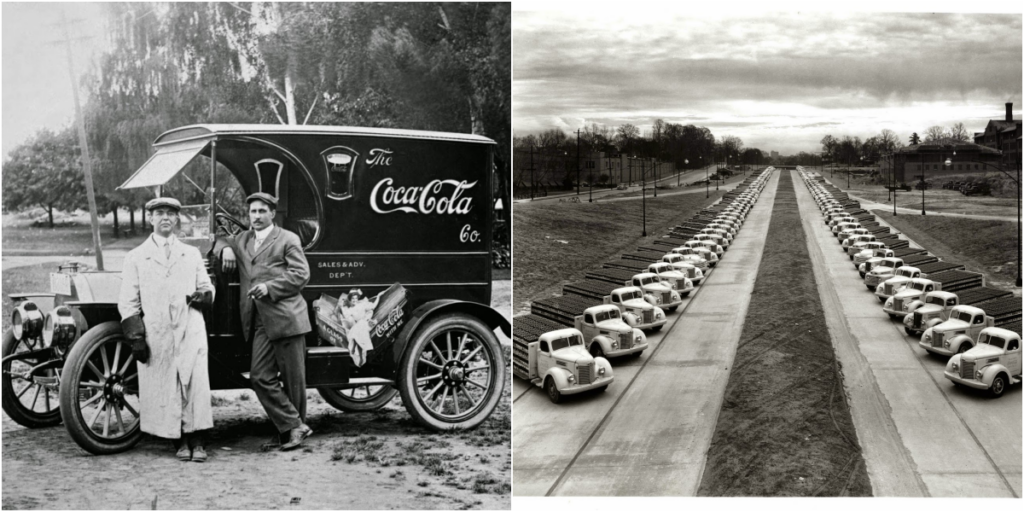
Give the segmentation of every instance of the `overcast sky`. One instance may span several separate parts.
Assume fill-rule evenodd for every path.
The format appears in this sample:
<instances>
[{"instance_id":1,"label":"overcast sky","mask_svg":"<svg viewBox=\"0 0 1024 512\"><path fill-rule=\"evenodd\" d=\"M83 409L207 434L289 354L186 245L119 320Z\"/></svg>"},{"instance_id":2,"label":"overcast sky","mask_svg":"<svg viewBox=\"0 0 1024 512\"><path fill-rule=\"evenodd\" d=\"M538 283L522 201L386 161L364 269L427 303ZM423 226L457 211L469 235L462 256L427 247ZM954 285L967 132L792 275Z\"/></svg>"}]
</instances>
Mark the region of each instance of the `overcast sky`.
<instances>
[{"instance_id":1,"label":"overcast sky","mask_svg":"<svg viewBox=\"0 0 1024 512\"><path fill-rule=\"evenodd\" d=\"M821 151L819 141L825 134L869 137L889 127L905 141L914 130L921 134L930 126L963 122L969 131L983 131L988 119L1004 117L1006 102L1014 102L1014 115L1019 120L1022 108L1022 26L1020 14L924 14L805 12L765 12L752 15L728 14L737 8L698 13L653 11L638 7L623 13L619 2L617 10L589 9L585 12L515 10L513 20L514 48L514 132L517 137L557 127L569 132L594 122L614 127L629 122L648 132L653 119L709 127L717 138L726 135L740 136L745 146L788 153Z\"/></svg>"},{"instance_id":2,"label":"overcast sky","mask_svg":"<svg viewBox=\"0 0 1024 512\"><path fill-rule=\"evenodd\" d=\"M4 2L0 8L2 19L2 140L2 151L5 158L9 151L40 129L58 130L74 121L74 108L66 47L62 43L61 11L65 12L68 19L76 73L79 77L88 70L91 62L108 43L103 32L103 19L100 4L86 2L64 3L18 3ZM85 101L84 93L80 92L80 101Z\"/></svg>"}]
</instances>

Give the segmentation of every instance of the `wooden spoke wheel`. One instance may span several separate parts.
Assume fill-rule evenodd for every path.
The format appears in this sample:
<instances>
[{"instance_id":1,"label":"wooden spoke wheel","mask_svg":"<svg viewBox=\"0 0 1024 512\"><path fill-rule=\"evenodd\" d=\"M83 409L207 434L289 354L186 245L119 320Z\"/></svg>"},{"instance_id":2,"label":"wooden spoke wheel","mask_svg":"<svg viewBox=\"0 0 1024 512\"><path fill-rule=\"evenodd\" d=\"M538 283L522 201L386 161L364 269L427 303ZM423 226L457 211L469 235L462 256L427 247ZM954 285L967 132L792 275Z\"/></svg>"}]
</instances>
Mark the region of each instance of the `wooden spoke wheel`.
<instances>
[{"instance_id":1,"label":"wooden spoke wheel","mask_svg":"<svg viewBox=\"0 0 1024 512\"><path fill-rule=\"evenodd\" d=\"M37 428L58 425L61 421L59 399L60 369L50 369L38 372L33 377L27 377L27 373L33 366L44 363L46 359L38 360L15 360L3 365L2 398L2 406L7 415L18 424L31 428ZM42 338L31 339L25 338L16 340L10 328L3 333L2 352L4 357L14 354L43 348Z\"/></svg>"},{"instance_id":2,"label":"wooden spoke wheel","mask_svg":"<svg viewBox=\"0 0 1024 512\"><path fill-rule=\"evenodd\" d=\"M368 384L354 387L333 387L321 386L316 389L328 404L342 411L352 413L373 411L379 409L387 404L398 394L398 390L391 386L378 384Z\"/></svg>"},{"instance_id":3,"label":"wooden spoke wheel","mask_svg":"<svg viewBox=\"0 0 1024 512\"><path fill-rule=\"evenodd\" d=\"M500 346L492 330L484 323L472 316L457 313L438 316L426 321L416 332L407 347L400 366L399 388L405 407L419 423L436 430L463 429L476 427L492 413L501 397L505 382L505 360Z\"/></svg>"},{"instance_id":4,"label":"wooden spoke wheel","mask_svg":"<svg viewBox=\"0 0 1024 512\"><path fill-rule=\"evenodd\" d=\"M111 454L125 451L137 444L141 437L139 386L137 365L131 350L131 345L124 337L119 322L106 322L91 329L74 345L67 358L60 394L61 413L66 427L73 440L88 452L95 454Z\"/></svg>"}]
</instances>

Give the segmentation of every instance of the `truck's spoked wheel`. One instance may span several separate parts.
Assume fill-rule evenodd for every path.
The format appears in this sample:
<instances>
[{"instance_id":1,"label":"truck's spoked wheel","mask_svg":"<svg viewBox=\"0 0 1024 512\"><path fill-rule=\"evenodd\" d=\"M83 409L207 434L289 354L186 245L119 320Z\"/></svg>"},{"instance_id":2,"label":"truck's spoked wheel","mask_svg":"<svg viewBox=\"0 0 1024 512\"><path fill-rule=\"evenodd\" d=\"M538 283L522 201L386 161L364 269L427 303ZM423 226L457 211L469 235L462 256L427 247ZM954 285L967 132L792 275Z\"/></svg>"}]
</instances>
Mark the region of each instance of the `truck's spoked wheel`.
<instances>
[{"instance_id":1,"label":"truck's spoked wheel","mask_svg":"<svg viewBox=\"0 0 1024 512\"><path fill-rule=\"evenodd\" d=\"M62 416L72 438L84 449L95 454L105 454L121 452L135 445L141 436L139 410L138 369L129 344L125 339L117 322L107 322L92 329L72 348L65 366L65 377L61 390Z\"/></svg>"},{"instance_id":2,"label":"truck's spoked wheel","mask_svg":"<svg viewBox=\"0 0 1024 512\"><path fill-rule=\"evenodd\" d=\"M34 428L50 426L60 423L59 399L58 394L60 379L60 370L51 369L36 373L31 379L23 378L34 365L45 363L45 359L37 361L31 360L11 361L3 367L3 375L2 390L4 411L17 423L27 427ZM9 328L3 335L2 353L5 357L9 355L43 348L41 339L28 339L16 340Z\"/></svg>"},{"instance_id":3,"label":"truck's spoked wheel","mask_svg":"<svg viewBox=\"0 0 1024 512\"><path fill-rule=\"evenodd\" d=\"M419 329L405 353L401 369L402 377L399 383L404 404L413 416L422 423L435 429L472 428L485 420L495 408L504 386L505 364L500 347L492 331L477 319L466 315L454 314L438 317Z\"/></svg>"},{"instance_id":4,"label":"truck's spoked wheel","mask_svg":"<svg viewBox=\"0 0 1024 512\"><path fill-rule=\"evenodd\" d=\"M350 388L344 388L318 387L317 390L324 400L337 409L350 413L374 411L386 405L398 392L394 387L387 385L366 385Z\"/></svg>"}]
</instances>

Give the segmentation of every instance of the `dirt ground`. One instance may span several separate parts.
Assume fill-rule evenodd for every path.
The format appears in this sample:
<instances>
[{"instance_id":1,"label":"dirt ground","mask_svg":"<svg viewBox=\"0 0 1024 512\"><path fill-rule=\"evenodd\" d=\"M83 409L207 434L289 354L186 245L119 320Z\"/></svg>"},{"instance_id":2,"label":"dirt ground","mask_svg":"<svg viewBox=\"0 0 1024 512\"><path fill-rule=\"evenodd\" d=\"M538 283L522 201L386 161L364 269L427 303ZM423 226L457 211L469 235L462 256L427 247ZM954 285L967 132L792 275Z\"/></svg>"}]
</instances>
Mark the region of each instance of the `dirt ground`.
<instances>
[{"instance_id":1,"label":"dirt ground","mask_svg":"<svg viewBox=\"0 0 1024 512\"><path fill-rule=\"evenodd\" d=\"M397 398L375 413L345 414L330 407L313 389L308 392L308 422L314 431L301 450L286 452L262 449L274 432L254 394L250 390L214 391L214 426L207 446L210 458L205 464L178 462L168 442L146 436L132 451L110 456L93 456L80 449L61 426L28 430L3 415L2 454L2 508L7 509L390 509L509 509L511 505L511 409L509 372L504 398L490 419L473 431L438 434L416 425ZM510 308L510 281L497 281L494 285L492 306L506 313Z\"/></svg>"},{"instance_id":2,"label":"dirt ground","mask_svg":"<svg viewBox=\"0 0 1024 512\"><path fill-rule=\"evenodd\" d=\"M841 370L830 341L795 198L793 180L784 174L780 179L766 244L720 414L708 455L698 496L871 496L871 488L843 389Z\"/></svg>"}]
</instances>

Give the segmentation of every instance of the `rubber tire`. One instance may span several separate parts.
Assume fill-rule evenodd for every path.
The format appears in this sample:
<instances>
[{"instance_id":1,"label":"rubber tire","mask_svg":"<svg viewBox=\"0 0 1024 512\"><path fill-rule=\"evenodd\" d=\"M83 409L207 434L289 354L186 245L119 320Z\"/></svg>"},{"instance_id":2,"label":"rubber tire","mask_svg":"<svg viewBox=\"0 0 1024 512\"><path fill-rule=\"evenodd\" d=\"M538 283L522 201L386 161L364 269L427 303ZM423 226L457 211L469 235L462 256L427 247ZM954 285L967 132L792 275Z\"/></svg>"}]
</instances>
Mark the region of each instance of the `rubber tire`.
<instances>
[{"instance_id":1,"label":"rubber tire","mask_svg":"<svg viewBox=\"0 0 1024 512\"><path fill-rule=\"evenodd\" d=\"M890 313L888 313L890 320L894 320L896 319L898 315Z\"/></svg>"},{"instance_id":2,"label":"rubber tire","mask_svg":"<svg viewBox=\"0 0 1024 512\"><path fill-rule=\"evenodd\" d=\"M866 274L865 272L859 272L860 276L862 279L865 278ZM869 288L870 290L870 285Z\"/></svg>"},{"instance_id":3,"label":"rubber tire","mask_svg":"<svg viewBox=\"0 0 1024 512\"><path fill-rule=\"evenodd\" d=\"M544 385L544 390L549 399L552 403L557 404L561 402L562 396L560 392L554 382L553 378L549 376L546 379Z\"/></svg>"},{"instance_id":4,"label":"rubber tire","mask_svg":"<svg viewBox=\"0 0 1024 512\"><path fill-rule=\"evenodd\" d=\"M905 329L906 334L915 337L920 337L922 333L908 327L904 326L904 331Z\"/></svg>"},{"instance_id":5,"label":"rubber tire","mask_svg":"<svg viewBox=\"0 0 1024 512\"><path fill-rule=\"evenodd\" d=\"M593 342L589 349L589 353L594 357L604 357L604 353L599 342Z\"/></svg>"},{"instance_id":6,"label":"rubber tire","mask_svg":"<svg viewBox=\"0 0 1024 512\"><path fill-rule=\"evenodd\" d=\"M653 332L657 332L661 330L663 326L664 325L658 325L660 326L652 327L650 330Z\"/></svg>"},{"instance_id":7,"label":"rubber tire","mask_svg":"<svg viewBox=\"0 0 1024 512\"><path fill-rule=\"evenodd\" d=\"M989 396L992 398L998 398L1002 396L1005 392L1006 388L1008 385L1008 379L1004 373L999 373L994 379L992 384L989 389Z\"/></svg>"},{"instance_id":8,"label":"rubber tire","mask_svg":"<svg viewBox=\"0 0 1024 512\"><path fill-rule=\"evenodd\" d=\"M337 388L326 386L321 386L316 388L321 397L330 405L339 410L349 413L359 413L375 411L383 407L387 404L398 394L398 390L390 386L383 386L384 389L368 399L357 401L352 400L339 392Z\"/></svg>"},{"instance_id":9,"label":"rubber tire","mask_svg":"<svg viewBox=\"0 0 1024 512\"><path fill-rule=\"evenodd\" d=\"M594 393L597 394L603 393L607 390L608 386L609 385L605 385L594 389Z\"/></svg>"},{"instance_id":10,"label":"rubber tire","mask_svg":"<svg viewBox=\"0 0 1024 512\"><path fill-rule=\"evenodd\" d=\"M433 317L424 321L412 336L402 357L398 372L398 388L407 411L420 424L436 431L445 431L474 428L486 420L494 410L501 398L505 384L507 363L502 349L491 329L479 319L463 313L451 313ZM492 384L482 401L482 405L475 414L461 421L451 422L433 416L421 402L416 387L416 366L413 362L413 357L417 359L424 346L432 339L434 334L448 327L460 327L473 332L490 352L490 363L493 377Z\"/></svg>"},{"instance_id":11,"label":"rubber tire","mask_svg":"<svg viewBox=\"0 0 1024 512\"><path fill-rule=\"evenodd\" d=\"M666 309L669 311L667 312L671 313L675 312L678 308L678 306L674 306Z\"/></svg>"},{"instance_id":12,"label":"rubber tire","mask_svg":"<svg viewBox=\"0 0 1024 512\"><path fill-rule=\"evenodd\" d=\"M884 303L886 300L886 298L877 296L876 297L880 303ZM870 287L869 288L870 290Z\"/></svg>"},{"instance_id":13,"label":"rubber tire","mask_svg":"<svg viewBox=\"0 0 1024 512\"><path fill-rule=\"evenodd\" d=\"M100 441L93 437L90 430L82 425L84 420L78 407L78 384L85 366L86 355L92 352L95 346L111 339L123 338L121 326L118 321L109 321L95 326L85 333L73 346L66 359L60 390L60 410L66 429L74 441L85 450L96 455L116 454L129 450L137 444L142 438L141 422L119 442L115 443Z\"/></svg>"},{"instance_id":14,"label":"rubber tire","mask_svg":"<svg viewBox=\"0 0 1024 512\"><path fill-rule=\"evenodd\" d=\"M958 348L957 354L962 354L967 351L974 347L969 343L962 343Z\"/></svg>"},{"instance_id":15,"label":"rubber tire","mask_svg":"<svg viewBox=\"0 0 1024 512\"><path fill-rule=\"evenodd\" d=\"M57 400L57 407L49 412L44 414L26 409L18 398L13 387L11 376L4 374L2 384L2 407L5 413L18 424L30 428L39 428L57 425L61 422L59 398ZM2 343L2 353L3 357L13 354L20 342L14 338L12 329L8 328L3 334ZM10 364L3 368L3 371L9 370Z\"/></svg>"}]
</instances>

